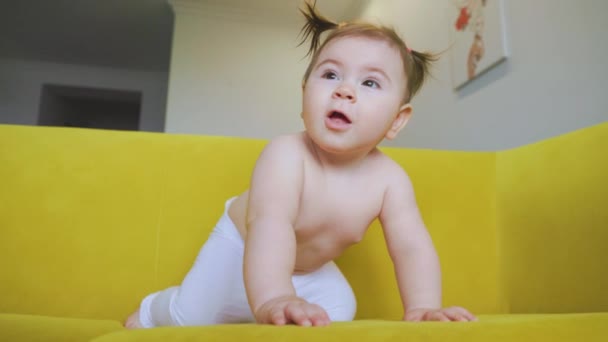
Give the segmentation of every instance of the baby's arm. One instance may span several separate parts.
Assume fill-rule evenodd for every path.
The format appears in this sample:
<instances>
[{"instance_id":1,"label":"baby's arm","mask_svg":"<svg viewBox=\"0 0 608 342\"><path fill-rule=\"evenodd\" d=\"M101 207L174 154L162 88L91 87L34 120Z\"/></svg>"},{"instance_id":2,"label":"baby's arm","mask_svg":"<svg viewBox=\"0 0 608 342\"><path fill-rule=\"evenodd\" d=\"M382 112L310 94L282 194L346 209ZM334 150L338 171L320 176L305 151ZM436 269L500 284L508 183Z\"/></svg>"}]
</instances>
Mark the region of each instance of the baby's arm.
<instances>
[{"instance_id":1,"label":"baby's arm","mask_svg":"<svg viewBox=\"0 0 608 342\"><path fill-rule=\"evenodd\" d=\"M297 216L303 180L303 168L299 145L294 137L280 137L270 142L259 157L252 176L247 217L247 231L244 260L244 280L250 306L257 322L281 325L291 323L302 325L326 325L329 320L324 310L297 297L291 281L295 263L296 245L295 233L293 225Z\"/></svg>"},{"instance_id":2,"label":"baby's arm","mask_svg":"<svg viewBox=\"0 0 608 342\"><path fill-rule=\"evenodd\" d=\"M397 280L405 313L404 319L412 321L429 320L475 320L474 316L465 309L458 307L441 309L441 274L439 261L430 236L424 224L417 206L412 185L406 173L400 167L396 166L388 173L390 181L384 196L384 200L380 218L383 227L388 250L393 261Z\"/></svg>"}]
</instances>

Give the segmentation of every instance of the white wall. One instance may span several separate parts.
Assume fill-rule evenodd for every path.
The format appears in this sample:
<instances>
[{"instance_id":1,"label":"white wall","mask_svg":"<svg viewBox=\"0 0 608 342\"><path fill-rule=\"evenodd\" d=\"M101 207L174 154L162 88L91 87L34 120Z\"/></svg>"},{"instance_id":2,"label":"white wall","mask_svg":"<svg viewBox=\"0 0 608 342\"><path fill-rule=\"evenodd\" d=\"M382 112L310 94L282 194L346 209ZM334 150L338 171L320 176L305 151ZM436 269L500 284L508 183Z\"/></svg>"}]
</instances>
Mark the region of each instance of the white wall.
<instances>
[{"instance_id":1,"label":"white wall","mask_svg":"<svg viewBox=\"0 0 608 342\"><path fill-rule=\"evenodd\" d=\"M301 81L306 65L304 48L297 48L298 25L276 25L253 21L242 23L238 17L232 20L203 15L196 11L191 12L179 11L176 14L171 62L167 110L166 131L172 133L186 133L267 138L303 129L300 119L301 97Z\"/></svg>"},{"instance_id":2,"label":"white wall","mask_svg":"<svg viewBox=\"0 0 608 342\"><path fill-rule=\"evenodd\" d=\"M499 150L525 144L608 120L608 97L605 90L608 68L605 58L608 52L605 35L608 30L608 2L603 0L568 1L564 0L505 0L506 18L510 56L507 62L488 72L458 92L452 90L449 59L447 52L434 69L434 77L414 100L415 113L411 122L398 139L386 145L461 150ZM166 124L166 132L271 138L277 135L302 129L300 118L301 98L300 82L307 61L302 59L304 48L295 48L298 31L302 22L281 26L213 17L192 11L177 11L175 23ZM411 46L420 50L442 51L449 47L448 10L452 0L371 0L363 16L367 18L375 18L385 24L395 26Z\"/></svg>"},{"instance_id":3,"label":"white wall","mask_svg":"<svg viewBox=\"0 0 608 342\"><path fill-rule=\"evenodd\" d=\"M306 47L297 47L300 30L305 21L298 11L300 0L226 1L169 0L175 13L166 124L166 131L170 133L182 133L269 138L303 129L300 116L301 110L301 82L308 60L303 58L307 51ZM321 0L316 5L334 18L361 12L365 0Z\"/></svg>"},{"instance_id":4,"label":"white wall","mask_svg":"<svg viewBox=\"0 0 608 342\"><path fill-rule=\"evenodd\" d=\"M18 60L0 59L0 123L32 125L37 124L42 87L44 83L80 87L88 87L136 91L142 92L142 101L140 123L140 130L147 131L163 131L167 93L167 80L168 76L166 72L145 72L111 68Z\"/></svg>"},{"instance_id":5,"label":"white wall","mask_svg":"<svg viewBox=\"0 0 608 342\"><path fill-rule=\"evenodd\" d=\"M510 56L506 62L485 74L458 92L452 91L449 54L447 52L434 69L434 79L425 86L413 102L415 113L410 124L392 145L431 148L473 150L498 150L523 145L608 120L608 98L606 88L608 73L606 34L608 30L608 1L600 0L569 1L565 0L504 0ZM397 26L401 34L414 49L444 51L449 45L448 25L454 20L448 18L448 6L452 6L452 0L435 1L421 0L373 0L363 16Z\"/></svg>"}]
</instances>

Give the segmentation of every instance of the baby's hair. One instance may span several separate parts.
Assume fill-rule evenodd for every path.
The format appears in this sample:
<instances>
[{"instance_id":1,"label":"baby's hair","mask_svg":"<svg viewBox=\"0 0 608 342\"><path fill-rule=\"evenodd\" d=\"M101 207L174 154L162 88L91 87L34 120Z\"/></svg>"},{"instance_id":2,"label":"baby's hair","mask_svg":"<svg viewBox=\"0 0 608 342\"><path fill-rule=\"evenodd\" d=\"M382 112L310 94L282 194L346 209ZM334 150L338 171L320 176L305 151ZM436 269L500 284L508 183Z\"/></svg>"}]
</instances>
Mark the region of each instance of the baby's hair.
<instances>
[{"instance_id":1,"label":"baby's hair","mask_svg":"<svg viewBox=\"0 0 608 342\"><path fill-rule=\"evenodd\" d=\"M299 45L303 44L310 39L310 46L306 56L312 56L310 63L305 73L303 80L304 85L309 77L313 67L316 63L319 55L328 42L341 37L357 36L387 41L388 43L397 48L401 55L407 81L406 93L404 95L404 103L408 103L411 99L419 90L423 84L428 74L431 63L438 59L437 55L427 52L421 52L408 48L405 43L398 35L393 28L376 25L366 22L356 21L336 23L328 19L320 14L315 7L316 1L311 4L310 1L305 1L305 9L299 9L306 19L306 23L302 28L300 32L302 39ZM321 45L321 36L326 31L331 31Z\"/></svg>"}]
</instances>

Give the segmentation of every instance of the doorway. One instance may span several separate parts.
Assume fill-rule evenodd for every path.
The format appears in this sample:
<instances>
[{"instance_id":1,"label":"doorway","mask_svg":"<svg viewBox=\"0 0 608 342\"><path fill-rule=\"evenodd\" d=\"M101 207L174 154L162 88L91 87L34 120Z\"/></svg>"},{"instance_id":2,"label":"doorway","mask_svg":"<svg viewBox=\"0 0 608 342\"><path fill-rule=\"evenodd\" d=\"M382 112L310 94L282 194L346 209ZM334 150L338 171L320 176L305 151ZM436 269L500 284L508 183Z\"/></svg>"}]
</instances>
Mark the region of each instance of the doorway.
<instances>
[{"instance_id":1,"label":"doorway","mask_svg":"<svg viewBox=\"0 0 608 342\"><path fill-rule=\"evenodd\" d=\"M71 86L47 84L42 84L38 121L38 125L45 126L55 126L123 130L139 130L142 95L142 92L134 91Z\"/></svg>"}]
</instances>

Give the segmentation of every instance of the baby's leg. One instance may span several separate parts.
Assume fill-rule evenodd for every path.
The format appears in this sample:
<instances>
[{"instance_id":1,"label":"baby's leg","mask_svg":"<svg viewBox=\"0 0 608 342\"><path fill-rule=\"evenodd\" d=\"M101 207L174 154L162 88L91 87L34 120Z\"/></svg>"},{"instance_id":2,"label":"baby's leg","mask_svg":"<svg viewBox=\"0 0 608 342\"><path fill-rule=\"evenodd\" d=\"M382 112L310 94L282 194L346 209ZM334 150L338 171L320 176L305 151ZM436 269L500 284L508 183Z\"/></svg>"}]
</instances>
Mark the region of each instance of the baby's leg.
<instances>
[{"instance_id":1,"label":"baby's leg","mask_svg":"<svg viewBox=\"0 0 608 342\"><path fill-rule=\"evenodd\" d=\"M293 276L292 280L298 296L306 300L311 303L321 306L327 313L331 321L353 321L356 311L356 300L353 292L348 282L334 262L329 262L318 270L309 274Z\"/></svg>"},{"instance_id":2,"label":"baby's leg","mask_svg":"<svg viewBox=\"0 0 608 342\"><path fill-rule=\"evenodd\" d=\"M221 220L201 250L193 266L179 287L173 287L150 295L143 300L139 312L139 322L142 327L169 326L182 326L203 325L238 322L252 322L253 318L248 305L242 276L243 242L239 235L234 227L221 227Z\"/></svg>"}]
</instances>

